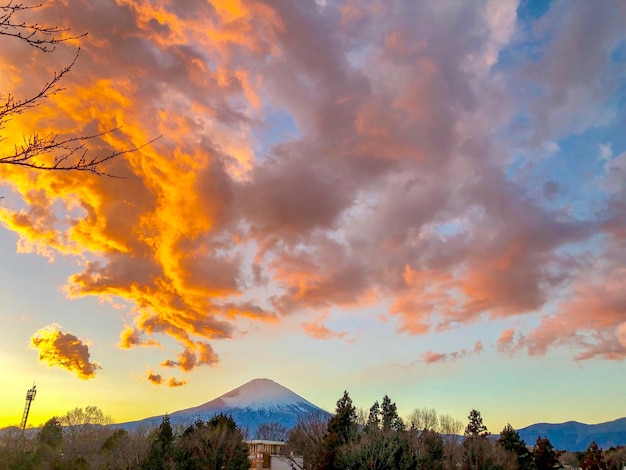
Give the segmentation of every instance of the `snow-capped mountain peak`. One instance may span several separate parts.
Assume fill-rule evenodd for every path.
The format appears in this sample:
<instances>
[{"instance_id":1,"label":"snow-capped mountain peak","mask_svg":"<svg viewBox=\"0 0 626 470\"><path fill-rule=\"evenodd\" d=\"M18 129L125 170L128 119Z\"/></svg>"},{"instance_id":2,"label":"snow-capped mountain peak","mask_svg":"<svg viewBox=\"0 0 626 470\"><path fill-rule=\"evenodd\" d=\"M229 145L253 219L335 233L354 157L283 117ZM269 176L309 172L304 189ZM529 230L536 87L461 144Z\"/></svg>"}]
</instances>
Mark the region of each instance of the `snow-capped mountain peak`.
<instances>
[{"instance_id":1,"label":"snow-capped mountain peak","mask_svg":"<svg viewBox=\"0 0 626 470\"><path fill-rule=\"evenodd\" d=\"M207 420L217 414L222 413L232 416L240 427L247 430L252 437L259 424L277 422L288 429L294 426L300 417L311 414L319 414L323 416L331 416L328 412L320 408L283 386L269 379L261 378L252 380L210 401L195 407L177 411L169 414L171 423L191 423L197 419ZM124 427L131 428L140 424L158 424L162 418L156 416L132 423L125 423Z\"/></svg>"},{"instance_id":2,"label":"snow-capped mountain peak","mask_svg":"<svg viewBox=\"0 0 626 470\"><path fill-rule=\"evenodd\" d=\"M231 408L246 408L254 410L279 408L296 405L303 403L314 406L306 400L285 387L269 379L263 378L255 379L219 397L224 406Z\"/></svg>"},{"instance_id":3,"label":"snow-capped mountain peak","mask_svg":"<svg viewBox=\"0 0 626 470\"><path fill-rule=\"evenodd\" d=\"M174 413L172 415L201 415L213 412L217 410L233 414L238 411L245 411L263 414L279 412L295 413L299 414L323 411L315 405L283 386L269 379L262 378L252 380L226 393L215 399L201 405Z\"/></svg>"}]
</instances>

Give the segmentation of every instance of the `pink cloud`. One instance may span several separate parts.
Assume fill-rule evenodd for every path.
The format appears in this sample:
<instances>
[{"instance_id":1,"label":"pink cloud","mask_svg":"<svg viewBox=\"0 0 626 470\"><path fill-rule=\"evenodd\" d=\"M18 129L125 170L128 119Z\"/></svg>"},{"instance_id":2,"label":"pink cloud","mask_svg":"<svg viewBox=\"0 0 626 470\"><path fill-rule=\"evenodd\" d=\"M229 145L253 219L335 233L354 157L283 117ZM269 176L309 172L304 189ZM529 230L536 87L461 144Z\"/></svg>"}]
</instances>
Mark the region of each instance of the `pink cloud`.
<instances>
[{"instance_id":1,"label":"pink cloud","mask_svg":"<svg viewBox=\"0 0 626 470\"><path fill-rule=\"evenodd\" d=\"M506 351L510 351L514 344L515 328L512 327L502 332L497 341L498 350L502 352Z\"/></svg>"},{"instance_id":2,"label":"pink cloud","mask_svg":"<svg viewBox=\"0 0 626 470\"><path fill-rule=\"evenodd\" d=\"M618 255L603 271L602 283L593 280L594 275L582 276L578 279L572 298L561 303L558 313L543 318L539 325L520 341L520 345L527 348L530 355L544 355L551 346L568 345L580 351L575 357L578 361L594 358L602 358L612 360L624 360L626 356L626 346L623 341L623 326L626 319L626 282L623 278L621 264L622 255Z\"/></svg>"},{"instance_id":3,"label":"pink cloud","mask_svg":"<svg viewBox=\"0 0 626 470\"><path fill-rule=\"evenodd\" d=\"M476 341L474 345L473 349L469 350L465 349L448 353L439 353L432 351L428 351L422 355L422 360L427 363L445 362L449 360L453 361L466 356L471 355L480 354L484 349L483 345L481 341Z\"/></svg>"},{"instance_id":4,"label":"pink cloud","mask_svg":"<svg viewBox=\"0 0 626 470\"><path fill-rule=\"evenodd\" d=\"M447 359L447 355L443 353L437 353L432 351L428 351L422 355L424 362L428 363L443 362Z\"/></svg>"}]
</instances>

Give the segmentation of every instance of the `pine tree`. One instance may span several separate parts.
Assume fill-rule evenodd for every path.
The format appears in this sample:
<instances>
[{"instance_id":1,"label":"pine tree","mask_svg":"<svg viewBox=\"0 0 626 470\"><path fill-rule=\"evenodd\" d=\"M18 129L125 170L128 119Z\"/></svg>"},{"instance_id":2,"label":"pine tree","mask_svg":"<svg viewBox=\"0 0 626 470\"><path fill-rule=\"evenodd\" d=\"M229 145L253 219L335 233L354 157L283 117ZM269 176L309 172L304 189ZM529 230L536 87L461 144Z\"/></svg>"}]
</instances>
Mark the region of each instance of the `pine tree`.
<instances>
[{"instance_id":1,"label":"pine tree","mask_svg":"<svg viewBox=\"0 0 626 470\"><path fill-rule=\"evenodd\" d=\"M356 421L356 410L347 391L344 391L344 395L337 403L335 415L330 420L328 426L329 432L335 433L339 438L342 444L350 442L356 435L357 428Z\"/></svg>"},{"instance_id":2,"label":"pine tree","mask_svg":"<svg viewBox=\"0 0 626 470\"><path fill-rule=\"evenodd\" d=\"M250 466L248 459L248 450L243 439L243 434L232 417L222 414L213 416L207 423L199 420L187 428L177 442L178 452L176 458L176 469L233 470L248 470Z\"/></svg>"},{"instance_id":3,"label":"pine tree","mask_svg":"<svg viewBox=\"0 0 626 470\"><path fill-rule=\"evenodd\" d=\"M400 431L404 429L404 424L402 420L398 414L396 404L391 402L390 398L386 394L382 400L381 409L381 423L383 431Z\"/></svg>"},{"instance_id":4,"label":"pine tree","mask_svg":"<svg viewBox=\"0 0 626 470\"><path fill-rule=\"evenodd\" d=\"M491 446L487 439L488 433L487 427L483 423L481 415L479 411L472 409L468 417L469 422L465 430L465 438L463 442L464 454L464 469L471 470L481 469L485 466L489 456Z\"/></svg>"},{"instance_id":5,"label":"pine tree","mask_svg":"<svg viewBox=\"0 0 626 470\"><path fill-rule=\"evenodd\" d=\"M380 406L377 400L369 410L369 414L368 419L366 425L366 431L376 431L380 429Z\"/></svg>"},{"instance_id":6,"label":"pine tree","mask_svg":"<svg viewBox=\"0 0 626 470\"><path fill-rule=\"evenodd\" d=\"M324 440L324 449L320 461L313 468L316 470L335 470L340 467L339 460L340 448L356 439L358 432L356 418L356 410L347 391L344 391L343 397L338 400L335 414L329 421L327 431Z\"/></svg>"},{"instance_id":7,"label":"pine tree","mask_svg":"<svg viewBox=\"0 0 626 470\"><path fill-rule=\"evenodd\" d=\"M580 468L583 470L608 470L608 465L604 457L602 450L598 448L597 442L592 441L582 457L580 464Z\"/></svg>"},{"instance_id":8,"label":"pine tree","mask_svg":"<svg viewBox=\"0 0 626 470\"><path fill-rule=\"evenodd\" d=\"M521 438L519 434L510 424L507 424L500 433L500 437L497 442L506 450L516 455L518 465L520 470L531 470L533 467L533 457L527 447L525 442Z\"/></svg>"},{"instance_id":9,"label":"pine tree","mask_svg":"<svg viewBox=\"0 0 626 470\"><path fill-rule=\"evenodd\" d=\"M549 439L538 437L533 451L536 470L552 470L560 467L560 464L557 453Z\"/></svg>"},{"instance_id":10,"label":"pine tree","mask_svg":"<svg viewBox=\"0 0 626 470\"><path fill-rule=\"evenodd\" d=\"M173 431L170 423L169 416L165 415L156 433L152 442L147 456L143 463L143 469L148 470L164 470L174 468L174 460L175 452Z\"/></svg>"},{"instance_id":11,"label":"pine tree","mask_svg":"<svg viewBox=\"0 0 626 470\"><path fill-rule=\"evenodd\" d=\"M467 426L465 430L465 437L485 437L488 435L488 431L487 427L483 423L483 421L480 412L474 409L472 409L468 417L469 421Z\"/></svg>"}]
</instances>

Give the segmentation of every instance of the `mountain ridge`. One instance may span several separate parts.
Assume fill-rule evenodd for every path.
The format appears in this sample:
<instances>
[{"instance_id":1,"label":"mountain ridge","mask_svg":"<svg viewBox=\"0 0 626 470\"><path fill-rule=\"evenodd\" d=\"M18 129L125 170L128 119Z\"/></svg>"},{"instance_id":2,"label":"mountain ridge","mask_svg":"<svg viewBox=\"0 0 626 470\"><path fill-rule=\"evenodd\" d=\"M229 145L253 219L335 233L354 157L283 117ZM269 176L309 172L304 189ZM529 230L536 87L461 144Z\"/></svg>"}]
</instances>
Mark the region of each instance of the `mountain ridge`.
<instances>
[{"instance_id":1,"label":"mountain ridge","mask_svg":"<svg viewBox=\"0 0 626 470\"><path fill-rule=\"evenodd\" d=\"M612 446L626 445L626 417L595 424L587 424L576 421L568 421L561 423L536 423L516 431L529 447L535 444L537 437L547 437L556 449L572 451L584 451L593 440L601 448L606 449Z\"/></svg>"}]
</instances>

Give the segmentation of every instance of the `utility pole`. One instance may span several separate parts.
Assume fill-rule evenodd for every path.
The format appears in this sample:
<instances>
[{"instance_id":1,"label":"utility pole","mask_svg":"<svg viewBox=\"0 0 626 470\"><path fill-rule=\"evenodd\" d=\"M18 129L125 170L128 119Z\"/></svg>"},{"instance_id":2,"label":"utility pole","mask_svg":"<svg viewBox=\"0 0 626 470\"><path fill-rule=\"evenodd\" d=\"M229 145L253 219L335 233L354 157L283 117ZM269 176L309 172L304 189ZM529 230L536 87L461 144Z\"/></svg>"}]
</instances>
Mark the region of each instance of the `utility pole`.
<instances>
[{"instance_id":1,"label":"utility pole","mask_svg":"<svg viewBox=\"0 0 626 470\"><path fill-rule=\"evenodd\" d=\"M35 397L36 393L36 387L33 383L33 387L27 391L26 398L26 402L20 426L23 432L25 430L29 412L30 410L31 404Z\"/></svg>"}]
</instances>

